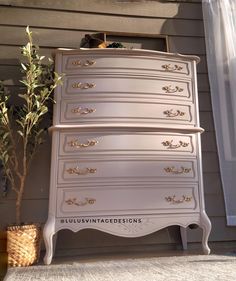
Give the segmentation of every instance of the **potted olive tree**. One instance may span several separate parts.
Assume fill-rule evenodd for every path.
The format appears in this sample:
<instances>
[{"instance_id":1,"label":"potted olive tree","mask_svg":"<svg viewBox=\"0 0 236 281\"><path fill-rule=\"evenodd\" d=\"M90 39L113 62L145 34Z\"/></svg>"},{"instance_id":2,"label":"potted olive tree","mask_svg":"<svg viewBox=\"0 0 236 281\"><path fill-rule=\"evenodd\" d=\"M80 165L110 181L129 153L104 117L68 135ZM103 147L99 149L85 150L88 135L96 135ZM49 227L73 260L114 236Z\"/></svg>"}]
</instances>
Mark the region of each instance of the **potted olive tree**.
<instances>
[{"instance_id":1,"label":"potted olive tree","mask_svg":"<svg viewBox=\"0 0 236 281\"><path fill-rule=\"evenodd\" d=\"M21 215L22 200L31 163L39 146L43 141L43 137L45 130L41 124L43 119L48 111L50 102L52 102L52 92L61 82L61 76L52 71L52 64L43 64L44 57L40 56L38 53L39 48L33 44L32 37L32 33L27 26L26 31L28 40L27 44L21 48L21 52L26 62L21 64L21 69L23 73L23 78L21 82L24 86L21 94L17 94L21 104L15 107L14 102L11 106L9 102L10 96L5 88L1 84L0 91L0 159L3 173L10 187L14 192L16 196L16 225L7 227L7 232L8 264L11 266L26 266L32 264L37 261L39 253L40 235L40 228L37 224L27 225L22 222Z\"/></svg>"}]
</instances>

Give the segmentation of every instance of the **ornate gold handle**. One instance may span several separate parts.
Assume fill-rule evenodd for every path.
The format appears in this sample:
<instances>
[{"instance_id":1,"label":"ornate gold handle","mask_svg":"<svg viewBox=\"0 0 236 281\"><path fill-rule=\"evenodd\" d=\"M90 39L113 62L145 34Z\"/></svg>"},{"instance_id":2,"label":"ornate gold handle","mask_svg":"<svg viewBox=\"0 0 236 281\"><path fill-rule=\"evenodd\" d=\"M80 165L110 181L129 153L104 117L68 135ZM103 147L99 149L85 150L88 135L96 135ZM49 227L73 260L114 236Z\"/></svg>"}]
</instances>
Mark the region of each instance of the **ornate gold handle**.
<instances>
[{"instance_id":1,"label":"ornate gold handle","mask_svg":"<svg viewBox=\"0 0 236 281\"><path fill-rule=\"evenodd\" d=\"M93 168L86 168L80 169L77 165L77 167L67 169L66 172L72 175L72 174L81 175L93 174L96 173L97 169Z\"/></svg>"},{"instance_id":2,"label":"ornate gold handle","mask_svg":"<svg viewBox=\"0 0 236 281\"><path fill-rule=\"evenodd\" d=\"M91 205L95 203L96 201L96 199L92 198L85 198L85 201L77 201L77 198L70 198L64 201L69 205L84 206L89 204Z\"/></svg>"},{"instance_id":3,"label":"ornate gold handle","mask_svg":"<svg viewBox=\"0 0 236 281\"><path fill-rule=\"evenodd\" d=\"M167 86L162 87L162 90L166 91L164 92L166 93L170 93L183 92L184 89L179 87L180 86L175 86L173 89L171 85Z\"/></svg>"},{"instance_id":4,"label":"ornate gold handle","mask_svg":"<svg viewBox=\"0 0 236 281\"><path fill-rule=\"evenodd\" d=\"M94 146L99 142L95 140L87 140L87 143L80 143L78 139L74 140L73 140L67 143L72 147L81 148L86 148L90 146Z\"/></svg>"},{"instance_id":5,"label":"ornate gold handle","mask_svg":"<svg viewBox=\"0 0 236 281\"><path fill-rule=\"evenodd\" d=\"M175 71L179 71L183 69L183 67L176 64L174 65L168 64L164 64L166 65L162 65L162 68L166 70L167 71L171 71L171 72Z\"/></svg>"},{"instance_id":6,"label":"ornate gold handle","mask_svg":"<svg viewBox=\"0 0 236 281\"><path fill-rule=\"evenodd\" d=\"M93 88L97 85L94 83L86 83L76 82L72 84L72 88L80 89L84 90L92 88Z\"/></svg>"},{"instance_id":7,"label":"ornate gold handle","mask_svg":"<svg viewBox=\"0 0 236 281\"><path fill-rule=\"evenodd\" d=\"M176 196L175 195L171 196L165 197L166 201L170 203L177 204L186 202L190 202L192 199L192 197L190 197L183 195L181 199L176 199Z\"/></svg>"},{"instance_id":8,"label":"ornate gold handle","mask_svg":"<svg viewBox=\"0 0 236 281\"><path fill-rule=\"evenodd\" d=\"M96 109L88 108L77 107L77 108L72 109L71 112L76 114L83 115L90 114L96 111Z\"/></svg>"},{"instance_id":9,"label":"ornate gold handle","mask_svg":"<svg viewBox=\"0 0 236 281\"><path fill-rule=\"evenodd\" d=\"M191 168L184 168L183 165L180 169L176 169L173 165L172 167L168 167L164 168L164 169L166 173L179 174L186 174L190 172L191 170Z\"/></svg>"},{"instance_id":10,"label":"ornate gold handle","mask_svg":"<svg viewBox=\"0 0 236 281\"><path fill-rule=\"evenodd\" d=\"M169 141L166 141L162 142L162 145L167 147L167 149L177 149L181 147L186 147L190 144L182 141L178 141L180 142L177 144L173 144L173 140Z\"/></svg>"},{"instance_id":11,"label":"ornate gold handle","mask_svg":"<svg viewBox=\"0 0 236 281\"><path fill-rule=\"evenodd\" d=\"M185 114L186 113L179 110L174 111L173 109L169 109L171 110L167 110L162 113L164 114L168 117L172 117L171 118L179 116L184 116Z\"/></svg>"},{"instance_id":12,"label":"ornate gold handle","mask_svg":"<svg viewBox=\"0 0 236 281\"><path fill-rule=\"evenodd\" d=\"M85 66L85 67L94 65L96 62L93 60L84 60L86 61L80 60L76 60L72 62L72 65L76 66L80 66L81 67Z\"/></svg>"}]
</instances>

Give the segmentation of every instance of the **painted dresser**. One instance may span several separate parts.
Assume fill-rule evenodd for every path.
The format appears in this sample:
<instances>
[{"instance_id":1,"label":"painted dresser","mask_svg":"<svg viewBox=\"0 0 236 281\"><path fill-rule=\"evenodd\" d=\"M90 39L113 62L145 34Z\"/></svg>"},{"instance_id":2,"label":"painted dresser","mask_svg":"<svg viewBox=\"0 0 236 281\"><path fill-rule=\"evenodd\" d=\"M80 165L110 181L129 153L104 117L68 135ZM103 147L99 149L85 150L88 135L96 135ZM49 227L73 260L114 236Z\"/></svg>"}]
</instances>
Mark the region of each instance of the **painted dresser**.
<instances>
[{"instance_id":1,"label":"painted dresser","mask_svg":"<svg viewBox=\"0 0 236 281\"><path fill-rule=\"evenodd\" d=\"M198 224L203 230L202 244L204 253L209 254L208 239L211 228L211 224L205 212L204 207L200 135L203 130L199 124L199 117L196 70L197 57L143 50L111 49L89 49L91 50L58 51L56 55L56 72L65 74L63 85L57 88L55 95L56 102L54 107L53 124L51 128L52 142L50 193L48 219L44 228L44 239L46 248L45 263L50 265L55 245L53 237L60 229L69 229L75 232L85 228L91 228L126 237L136 237L146 235L171 225L179 225L184 249L187 249L186 227L192 224Z\"/></svg>"}]
</instances>

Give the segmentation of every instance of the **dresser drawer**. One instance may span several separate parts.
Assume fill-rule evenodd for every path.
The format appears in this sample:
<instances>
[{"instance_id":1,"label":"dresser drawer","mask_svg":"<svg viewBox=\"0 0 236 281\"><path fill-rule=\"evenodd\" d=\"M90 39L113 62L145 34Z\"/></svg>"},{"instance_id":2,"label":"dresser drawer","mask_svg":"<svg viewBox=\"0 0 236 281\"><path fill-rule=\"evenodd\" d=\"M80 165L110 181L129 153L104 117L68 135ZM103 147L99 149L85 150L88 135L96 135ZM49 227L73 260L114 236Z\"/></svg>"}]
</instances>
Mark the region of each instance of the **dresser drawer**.
<instances>
[{"instance_id":1,"label":"dresser drawer","mask_svg":"<svg viewBox=\"0 0 236 281\"><path fill-rule=\"evenodd\" d=\"M63 156L70 155L134 155L183 155L196 156L196 136L193 134L189 135L183 134L177 134L149 132L96 132L91 133L74 131L60 132L59 151L59 155Z\"/></svg>"},{"instance_id":2,"label":"dresser drawer","mask_svg":"<svg viewBox=\"0 0 236 281\"><path fill-rule=\"evenodd\" d=\"M167 103L147 102L131 101L127 102L117 101L110 102L103 99L103 101L95 100L94 102L82 101L81 102L70 100L65 100L61 101L60 123L65 124L83 124L116 123L124 124L128 123L139 124L145 123L154 124L161 123L193 125L196 123L195 116L195 111L194 104L190 103L186 103L184 104L176 101L176 103Z\"/></svg>"},{"instance_id":3,"label":"dresser drawer","mask_svg":"<svg viewBox=\"0 0 236 281\"><path fill-rule=\"evenodd\" d=\"M145 187L139 188L130 186L126 188L114 187L98 189L92 189L62 188L57 190L57 195L58 199L57 206L57 217L69 216L96 215L103 215L107 214L111 215L116 214L148 214L159 212L157 213L188 212L197 212L199 209L197 185L191 185L183 186L174 185Z\"/></svg>"},{"instance_id":4,"label":"dresser drawer","mask_svg":"<svg viewBox=\"0 0 236 281\"><path fill-rule=\"evenodd\" d=\"M186 60L175 57L166 56L164 59L162 53L162 58L158 56L152 56L149 52L148 57L139 52L131 51L126 56L124 50L121 55L115 55L119 52L111 50L102 50L98 52L101 54L95 54L90 55L89 52L79 55L63 55L62 64L62 72L67 74L70 73L76 73L80 74L85 72L96 73L125 73L129 72L134 73L146 72L156 74L162 74L170 76L177 76L181 77L188 76L192 75L191 62Z\"/></svg>"},{"instance_id":5,"label":"dresser drawer","mask_svg":"<svg viewBox=\"0 0 236 281\"><path fill-rule=\"evenodd\" d=\"M145 181L149 180L168 181L182 181L197 180L197 167L195 159L189 160L165 160L155 159L145 160L141 158L133 159L117 159L109 160L103 159L95 160L91 159L66 160L60 159L58 165L58 184L71 183L76 182L79 184L84 181L88 182L89 181L126 181L139 180Z\"/></svg>"},{"instance_id":6,"label":"dresser drawer","mask_svg":"<svg viewBox=\"0 0 236 281\"><path fill-rule=\"evenodd\" d=\"M149 97L154 98L168 99L185 100L192 100L192 87L191 80L167 79L154 77L132 76L113 76L109 75L103 76L94 76L89 75L85 76L68 76L64 78L62 94L65 98L71 97L75 98L86 97L89 93L91 97L97 96L114 98L117 97L145 98Z\"/></svg>"}]
</instances>

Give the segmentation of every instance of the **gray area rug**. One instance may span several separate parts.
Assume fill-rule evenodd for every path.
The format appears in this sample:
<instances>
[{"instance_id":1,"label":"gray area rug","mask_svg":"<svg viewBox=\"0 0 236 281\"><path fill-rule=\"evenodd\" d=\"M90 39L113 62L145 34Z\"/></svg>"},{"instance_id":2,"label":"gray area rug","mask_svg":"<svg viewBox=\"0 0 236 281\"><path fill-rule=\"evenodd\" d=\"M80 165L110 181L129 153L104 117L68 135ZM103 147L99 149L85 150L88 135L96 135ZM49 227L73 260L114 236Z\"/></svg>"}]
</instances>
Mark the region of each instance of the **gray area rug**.
<instances>
[{"instance_id":1,"label":"gray area rug","mask_svg":"<svg viewBox=\"0 0 236 281\"><path fill-rule=\"evenodd\" d=\"M188 281L236 281L236 253L223 255L194 255L182 256L160 257L125 258L104 259L90 260L85 261L81 260L68 261L60 262L60 264L53 264L49 266L39 265L23 268L10 268L4 280L5 281L62 281L177 281L181 280Z\"/></svg>"}]
</instances>

